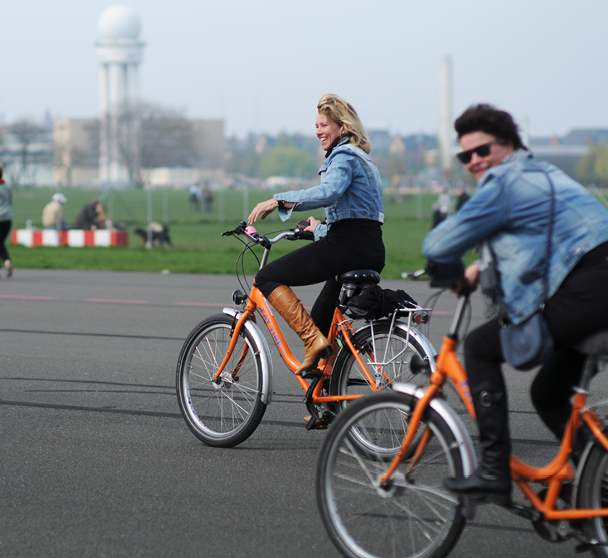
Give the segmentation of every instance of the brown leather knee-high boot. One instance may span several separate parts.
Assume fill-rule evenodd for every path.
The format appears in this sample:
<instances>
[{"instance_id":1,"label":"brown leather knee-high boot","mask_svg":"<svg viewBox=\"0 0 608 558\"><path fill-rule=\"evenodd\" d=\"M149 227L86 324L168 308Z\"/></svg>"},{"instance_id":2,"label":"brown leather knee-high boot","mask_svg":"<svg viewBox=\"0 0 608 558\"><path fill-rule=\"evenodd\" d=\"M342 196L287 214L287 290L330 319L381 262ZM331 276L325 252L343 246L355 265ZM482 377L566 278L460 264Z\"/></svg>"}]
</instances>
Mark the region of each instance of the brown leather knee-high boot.
<instances>
[{"instance_id":1,"label":"brown leather knee-high boot","mask_svg":"<svg viewBox=\"0 0 608 558\"><path fill-rule=\"evenodd\" d=\"M295 374L302 374L303 371L311 368L317 364L319 358L326 358L332 354L332 350L331 346L326 338L320 331L295 294L288 286L281 285L272 292L268 298L269 302L276 311L283 317L291 329L293 329L304 343L305 349L305 355L304 360L300 368Z\"/></svg>"}]
</instances>

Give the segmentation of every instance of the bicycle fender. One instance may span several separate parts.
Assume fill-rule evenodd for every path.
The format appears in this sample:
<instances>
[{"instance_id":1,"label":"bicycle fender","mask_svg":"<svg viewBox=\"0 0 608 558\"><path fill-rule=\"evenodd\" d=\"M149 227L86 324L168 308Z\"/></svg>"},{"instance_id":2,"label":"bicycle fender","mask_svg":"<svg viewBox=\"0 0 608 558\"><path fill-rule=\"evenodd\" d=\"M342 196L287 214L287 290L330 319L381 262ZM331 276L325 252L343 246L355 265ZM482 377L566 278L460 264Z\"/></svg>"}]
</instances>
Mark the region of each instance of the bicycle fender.
<instances>
[{"instance_id":1,"label":"bicycle fender","mask_svg":"<svg viewBox=\"0 0 608 558\"><path fill-rule=\"evenodd\" d=\"M470 435L466 427L461 419L454 410L443 399L435 398L430 401L429 405L446 423L454 435L457 443L462 461L464 478L469 476L477 469L477 461L472 440ZM405 383L396 383L391 387L395 391L413 396L419 399L424 395L424 389L413 384Z\"/></svg>"},{"instance_id":2,"label":"bicycle fender","mask_svg":"<svg viewBox=\"0 0 608 558\"><path fill-rule=\"evenodd\" d=\"M433 356L437 355L437 351L428 338L415 327L408 327L408 325L403 322L395 322L395 329L399 329L408 334L409 329L409 335L422 347L425 353ZM366 329L372 329L369 322L364 325L355 331L355 334ZM436 367L436 360L432 358L430 364L432 373Z\"/></svg>"},{"instance_id":3,"label":"bicycle fender","mask_svg":"<svg viewBox=\"0 0 608 558\"><path fill-rule=\"evenodd\" d=\"M262 368L262 388L261 399L264 404L268 405L272 402L273 386L273 365L269 347L264 336L258 327L256 323L251 320L247 320L244 326L253 338L256 344L261 350L259 354ZM223 313L233 318L238 319L241 313L231 308L223 308Z\"/></svg>"},{"instance_id":4,"label":"bicycle fender","mask_svg":"<svg viewBox=\"0 0 608 558\"><path fill-rule=\"evenodd\" d=\"M589 441L586 445L579 460L579 462L576 468L572 491L571 502L577 502L578 498L578 493L582 476L590 454L594 446L594 441Z\"/></svg>"}]
</instances>

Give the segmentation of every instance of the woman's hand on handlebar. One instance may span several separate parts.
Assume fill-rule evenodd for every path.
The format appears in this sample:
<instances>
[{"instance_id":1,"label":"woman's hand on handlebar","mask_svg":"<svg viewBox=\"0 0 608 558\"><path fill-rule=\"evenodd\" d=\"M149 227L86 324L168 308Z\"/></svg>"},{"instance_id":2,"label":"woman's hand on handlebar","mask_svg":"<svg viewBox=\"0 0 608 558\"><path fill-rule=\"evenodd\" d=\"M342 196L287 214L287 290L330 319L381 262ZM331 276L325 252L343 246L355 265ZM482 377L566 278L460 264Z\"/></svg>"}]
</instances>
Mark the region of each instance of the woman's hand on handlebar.
<instances>
[{"instance_id":1,"label":"woman's hand on handlebar","mask_svg":"<svg viewBox=\"0 0 608 558\"><path fill-rule=\"evenodd\" d=\"M463 277L457 281L457 282L451 289L454 293L460 296L466 292L470 293L476 291L480 271L480 267L478 263L474 262L465 269Z\"/></svg>"},{"instance_id":2,"label":"woman's hand on handlebar","mask_svg":"<svg viewBox=\"0 0 608 558\"><path fill-rule=\"evenodd\" d=\"M314 217L311 216L307 219L310 224L309 225L309 226L302 230L315 234L314 233L314 232L316 228L321 222L321 221L314 218Z\"/></svg>"}]
</instances>

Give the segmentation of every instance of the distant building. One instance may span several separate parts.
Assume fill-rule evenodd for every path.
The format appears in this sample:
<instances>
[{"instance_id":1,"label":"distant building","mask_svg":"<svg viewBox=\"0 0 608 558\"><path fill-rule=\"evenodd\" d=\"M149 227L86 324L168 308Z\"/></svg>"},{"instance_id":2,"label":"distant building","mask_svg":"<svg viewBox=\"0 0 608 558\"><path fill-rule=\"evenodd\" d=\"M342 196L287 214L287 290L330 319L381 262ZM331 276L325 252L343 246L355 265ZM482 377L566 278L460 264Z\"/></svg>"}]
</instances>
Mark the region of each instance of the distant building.
<instances>
[{"instance_id":1,"label":"distant building","mask_svg":"<svg viewBox=\"0 0 608 558\"><path fill-rule=\"evenodd\" d=\"M88 184L97 181L99 176L99 120L94 118L85 119L67 118L56 118L53 125L54 181L55 185L68 186Z\"/></svg>"},{"instance_id":2,"label":"distant building","mask_svg":"<svg viewBox=\"0 0 608 558\"><path fill-rule=\"evenodd\" d=\"M53 135L54 184L66 186L99 185L106 182L99 175L99 134L100 124L99 119L58 118L54 120ZM195 156L190 167L164 166L160 160L158 168L146 169L150 184L161 186L185 187L197 182L206 181L217 183L223 181L224 169L224 120L190 120L192 145Z\"/></svg>"},{"instance_id":3,"label":"distant building","mask_svg":"<svg viewBox=\"0 0 608 558\"><path fill-rule=\"evenodd\" d=\"M368 134L372 147L372 151L377 153L379 152L388 151L392 143L393 139L393 135L387 130L368 130Z\"/></svg>"},{"instance_id":4,"label":"distant building","mask_svg":"<svg viewBox=\"0 0 608 558\"><path fill-rule=\"evenodd\" d=\"M536 158L550 163L556 166L573 178L577 179L576 167L588 151L590 147L599 143L604 143L608 145L608 129L580 129L573 129L564 136L560 138L556 136L548 137L530 137L529 147Z\"/></svg>"},{"instance_id":5,"label":"distant building","mask_svg":"<svg viewBox=\"0 0 608 558\"><path fill-rule=\"evenodd\" d=\"M578 179L576 169L578 164L587 152L590 146L586 145L537 145L531 140L529 148L536 159L547 162L554 165L574 179Z\"/></svg>"}]
</instances>

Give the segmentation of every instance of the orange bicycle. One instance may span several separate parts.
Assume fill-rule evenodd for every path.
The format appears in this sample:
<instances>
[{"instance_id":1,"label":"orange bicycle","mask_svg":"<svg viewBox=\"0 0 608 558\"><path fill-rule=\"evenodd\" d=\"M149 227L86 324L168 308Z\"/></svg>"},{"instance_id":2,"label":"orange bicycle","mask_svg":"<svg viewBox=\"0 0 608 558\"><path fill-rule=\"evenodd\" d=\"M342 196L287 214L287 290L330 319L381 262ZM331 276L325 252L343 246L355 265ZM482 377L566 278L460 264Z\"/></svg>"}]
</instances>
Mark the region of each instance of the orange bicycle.
<instances>
[{"instance_id":1,"label":"orange bicycle","mask_svg":"<svg viewBox=\"0 0 608 558\"><path fill-rule=\"evenodd\" d=\"M338 417L324 442L318 463L317 494L319 509L331 539L344 555L350 557L407 557L436 558L447 555L456 543L468 519L473 518L476 501L451 494L441 485L445 477L465 478L478 467L471 438L461 419L442 397L447 380L452 383L470 414L474 414L466 373L458 359L456 349L469 297L466 293L460 299L448 334L444 339L430 383L426 388L408 384L393 384L391 389L370 395L352 404ZM580 541L579 550L591 550L598 557L608 557L608 438L604 433L605 422L598 414L599 409L608 405L606 399L591 405L588 401L591 380L608 360L608 332L602 332L583 342L577 349L588 356L579 386L574 389L571 415L556 457L545 467L532 467L511 456L511 476L527 501L527 505L511 503L507 510L531 521L536 531L547 540L556 543L574 537ZM577 436L584 428L590 440L574 468L569 459ZM368 447L385 448L378 452L361 451L361 437L369 440Z\"/></svg>"},{"instance_id":2,"label":"orange bicycle","mask_svg":"<svg viewBox=\"0 0 608 558\"><path fill-rule=\"evenodd\" d=\"M178 403L185 422L197 438L211 446L231 447L244 441L255 431L272 399L273 389L273 364L270 349L256 322L256 313L262 318L278 351L288 368L295 373L301 364L294 356L266 299L254 285L247 296L242 290L235 290L232 297L235 306L208 318L197 325L188 336L179 355L176 378ZM402 305L384 319L367 321L356 329L348 315L348 300L365 285L378 283L380 279L378 272L367 270L355 270L341 275L338 279L342 286L328 338L334 350L333 356L318 362L317 369L303 376L294 376L306 394L305 402L311 417L306 428L324 428L344 406L368 392L379 390L395 382L414 381L426 385L434 367L436 352L429 340L416 326L428 323L429 311L415 304ZM272 245L283 239L310 239L310 234L296 228L281 232L273 238L260 234L243 222L233 230L225 232L224 236L236 236L245 245L237 260L237 277L244 288L239 272L239 261L244 278L243 256L257 245L265 248L259 267L266 265Z\"/></svg>"}]
</instances>

